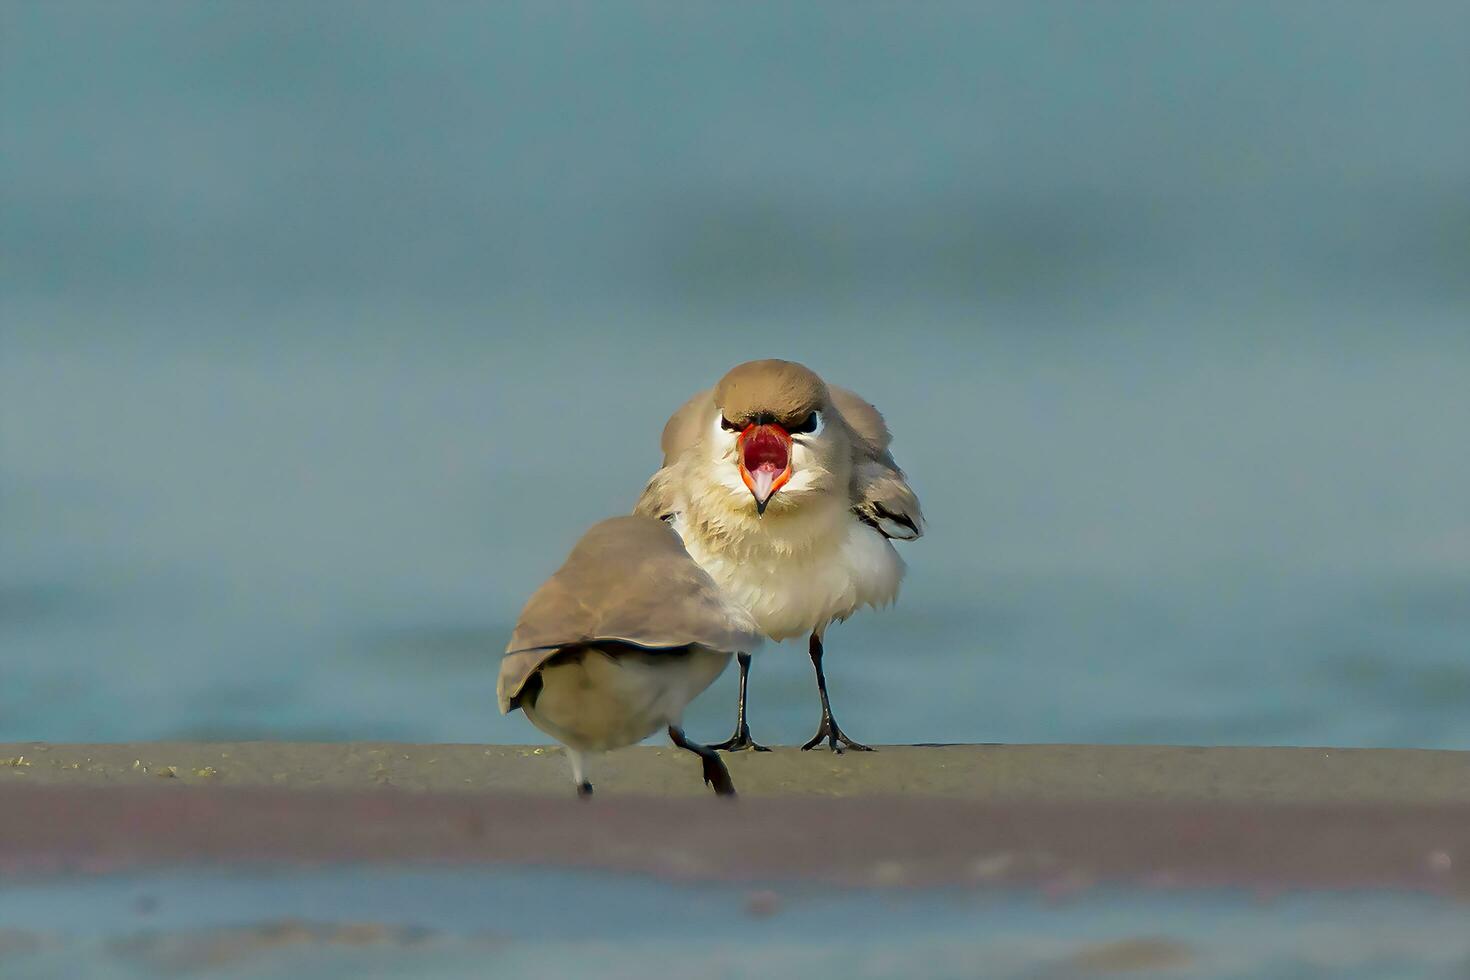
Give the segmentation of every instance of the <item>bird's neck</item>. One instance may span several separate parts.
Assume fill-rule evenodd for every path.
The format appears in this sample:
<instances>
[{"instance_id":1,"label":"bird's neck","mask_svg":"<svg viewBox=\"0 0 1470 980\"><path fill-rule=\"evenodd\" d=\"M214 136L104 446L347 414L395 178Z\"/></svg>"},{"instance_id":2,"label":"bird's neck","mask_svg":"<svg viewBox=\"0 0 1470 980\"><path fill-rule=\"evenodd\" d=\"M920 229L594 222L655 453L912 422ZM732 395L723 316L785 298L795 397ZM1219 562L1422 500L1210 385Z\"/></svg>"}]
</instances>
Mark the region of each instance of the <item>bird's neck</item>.
<instances>
[{"instance_id":1,"label":"bird's neck","mask_svg":"<svg viewBox=\"0 0 1470 980\"><path fill-rule=\"evenodd\" d=\"M768 508L764 516L759 516L748 494L744 500L721 491L690 494L674 525L693 554L713 554L736 560L759 555L806 557L839 547L850 521L854 519L845 501L832 494L808 494L790 505Z\"/></svg>"}]
</instances>

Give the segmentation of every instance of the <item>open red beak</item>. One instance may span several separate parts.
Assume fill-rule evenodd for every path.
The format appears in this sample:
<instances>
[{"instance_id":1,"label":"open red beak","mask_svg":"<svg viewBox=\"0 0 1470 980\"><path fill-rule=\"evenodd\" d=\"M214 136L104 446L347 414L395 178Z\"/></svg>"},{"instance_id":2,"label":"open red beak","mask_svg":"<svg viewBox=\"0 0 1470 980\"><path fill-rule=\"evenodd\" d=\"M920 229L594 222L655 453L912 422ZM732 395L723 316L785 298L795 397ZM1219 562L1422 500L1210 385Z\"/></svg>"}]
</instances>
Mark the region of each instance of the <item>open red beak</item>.
<instances>
[{"instance_id":1,"label":"open red beak","mask_svg":"<svg viewBox=\"0 0 1470 980\"><path fill-rule=\"evenodd\" d=\"M755 498L758 515L762 515L772 495L791 478L791 436L781 425L771 423L748 426L737 440L740 473L744 482Z\"/></svg>"}]
</instances>

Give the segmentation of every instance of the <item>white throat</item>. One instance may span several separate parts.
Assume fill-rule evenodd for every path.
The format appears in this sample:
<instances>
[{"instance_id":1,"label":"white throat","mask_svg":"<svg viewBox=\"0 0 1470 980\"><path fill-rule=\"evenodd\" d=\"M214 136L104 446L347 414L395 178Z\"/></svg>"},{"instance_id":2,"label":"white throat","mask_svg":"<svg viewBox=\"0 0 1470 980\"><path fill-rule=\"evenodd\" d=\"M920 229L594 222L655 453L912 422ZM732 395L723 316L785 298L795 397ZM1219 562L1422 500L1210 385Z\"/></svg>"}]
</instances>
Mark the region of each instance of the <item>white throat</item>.
<instances>
[{"instance_id":1,"label":"white throat","mask_svg":"<svg viewBox=\"0 0 1470 980\"><path fill-rule=\"evenodd\" d=\"M747 610L763 633L775 641L822 630L832 621L842 621L864 605L883 606L895 600L904 571L903 562L887 539L855 516L844 496L832 494L808 494L795 506L769 509L763 518L757 516L752 498L729 495L726 487L704 485L687 494L672 522L693 559L719 584L731 601Z\"/></svg>"}]
</instances>

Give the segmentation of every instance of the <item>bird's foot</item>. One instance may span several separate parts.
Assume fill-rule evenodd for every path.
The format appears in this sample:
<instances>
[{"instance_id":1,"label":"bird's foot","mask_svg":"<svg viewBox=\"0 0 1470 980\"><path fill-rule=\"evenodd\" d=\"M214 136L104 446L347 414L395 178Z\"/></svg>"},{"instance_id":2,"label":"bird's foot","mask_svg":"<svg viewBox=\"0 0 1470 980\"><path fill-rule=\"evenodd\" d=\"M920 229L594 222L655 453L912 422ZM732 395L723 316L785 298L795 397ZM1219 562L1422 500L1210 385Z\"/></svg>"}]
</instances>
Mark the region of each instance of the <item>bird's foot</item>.
<instances>
[{"instance_id":1,"label":"bird's foot","mask_svg":"<svg viewBox=\"0 0 1470 980\"><path fill-rule=\"evenodd\" d=\"M717 755L713 753L707 756L701 755L704 782L713 788L716 795L731 797L735 796L736 792L727 769Z\"/></svg>"},{"instance_id":2,"label":"bird's foot","mask_svg":"<svg viewBox=\"0 0 1470 980\"><path fill-rule=\"evenodd\" d=\"M824 715L816 734L801 747L803 751L810 750L818 746L825 740L833 753L841 754L845 748L855 751L869 752L874 751L871 747L851 739L844 733L830 715Z\"/></svg>"},{"instance_id":3,"label":"bird's foot","mask_svg":"<svg viewBox=\"0 0 1470 980\"><path fill-rule=\"evenodd\" d=\"M676 747L693 752L701 758L704 782L713 788L718 796L735 796L736 792L727 769L717 753L710 747L690 741L679 726L671 724L668 728L670 739Z\"/></svg>"},{"instance_id":4,"label":"bird's foot","mask_svg":"<svg viewBox=\"0 0 1470 980\"><path fill-rule=\"evenodd\" d=\"M742 722L730 738L720 743L709 745L711 749L730 752L748 751L763 752L769 752L771 749L754 741L751 736L748 725Z\"/></svg>"}]
</instances>

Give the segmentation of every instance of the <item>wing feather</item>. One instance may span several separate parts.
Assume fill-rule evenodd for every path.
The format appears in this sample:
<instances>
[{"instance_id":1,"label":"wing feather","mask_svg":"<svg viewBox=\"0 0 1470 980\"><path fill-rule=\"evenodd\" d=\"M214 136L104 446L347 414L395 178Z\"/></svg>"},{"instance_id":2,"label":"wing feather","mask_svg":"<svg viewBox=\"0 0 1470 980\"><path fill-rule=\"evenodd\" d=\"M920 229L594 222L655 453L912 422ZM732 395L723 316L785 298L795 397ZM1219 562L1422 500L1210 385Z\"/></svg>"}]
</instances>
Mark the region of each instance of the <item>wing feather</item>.
<instances>
[{"instance_id":1,"label":"wing feather","mask_svg":"<svg viewBox=\"0 0 1470 980\"><path fill-rule=\"evenodd\" d=\"M917 496L889 451L891 434L880 412L869 402L850 390L829 385L832 401L854 434L853 509L857 516L890 539L911 540L923 536L924 520Z\"/></svg>"},{"instance_id":2,"label":"wing feather","mask_svg":"<svg viewBox=\"0 0 1470 980\"><path fill-rule=\"evenodd\" d=\"M688 556L679 537L668 525L637 516L608 519L591 528L573 549L566 562L526 603L507 648L497 685L501 711L510 711L529 677L561 648L603 641L614 641L654 649L699 645L730 653L752 650L761 640L747 614L726 602L713 580Z\"/></svg>"}]
</instances>

